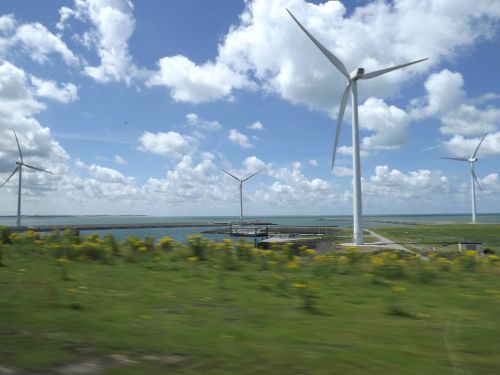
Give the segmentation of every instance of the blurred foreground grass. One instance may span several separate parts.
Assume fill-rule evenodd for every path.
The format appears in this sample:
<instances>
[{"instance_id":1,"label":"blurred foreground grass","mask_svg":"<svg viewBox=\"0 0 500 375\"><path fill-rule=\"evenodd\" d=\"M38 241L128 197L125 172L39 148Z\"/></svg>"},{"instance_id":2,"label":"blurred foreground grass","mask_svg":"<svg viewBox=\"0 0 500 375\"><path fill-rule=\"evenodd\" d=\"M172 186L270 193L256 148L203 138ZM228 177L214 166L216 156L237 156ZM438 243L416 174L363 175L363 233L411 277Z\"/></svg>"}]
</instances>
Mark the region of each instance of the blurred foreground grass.
<instances>
[{"instance_id":1,"label":"blurred foreground grass","mask_svg":"<svg viewBox=\"0 0 500 375\"><path fill-rule=\"evenodd\" d=\"M269 250L255 249L249 244L228 241L213 243L199 236L192 236L186 246L165 238L156 243L149 237L143 240L132 238L120 244L110 237L91 236L80 238L69 232L42 238L30 231L22 237L4 235L1 250L4 267L0 267L0 371L15 373L148 374L333 374L500 374L500 259L497 255L481 256L472 252L448 258L431 255L428 261L395 252L363 254L349 248L344 254L316 254L314 250L286 245Z\"/></svg>"}]
</instances>

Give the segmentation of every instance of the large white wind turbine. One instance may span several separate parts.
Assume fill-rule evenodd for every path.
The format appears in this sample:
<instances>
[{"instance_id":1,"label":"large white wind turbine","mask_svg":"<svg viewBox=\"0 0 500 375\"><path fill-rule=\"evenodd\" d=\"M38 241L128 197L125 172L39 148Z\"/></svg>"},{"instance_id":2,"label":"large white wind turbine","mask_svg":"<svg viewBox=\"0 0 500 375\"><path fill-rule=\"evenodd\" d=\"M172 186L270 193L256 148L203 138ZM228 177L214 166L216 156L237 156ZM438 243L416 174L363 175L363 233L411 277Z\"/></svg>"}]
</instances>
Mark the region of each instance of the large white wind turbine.
<instances>
[{"instance_id":1,"label":"large white wind turbine","mask_svg":"<svg viewBox=\"0 0 500 375\"><path fill-rule=\"evenodd\" d=\"M456 158L446 157L443 159L447 159L467 162L470 164L471 178L471 184L472 206L472 223L475 224L476 222L476 202L475 189L476 183L480 190L482 190L474 170L474 164L479 160L476 156L479 149L481 145L488 133L486 133L481 140L474 151L469 158Z\"/></svg>"},{"instance_id":2,"label":"large white wind turbine","mask_svg":"<svg viewBox=\"0 0 500 375\"><path fill-rule=\"evenodd\" d=\"M392 71L426 60L427 59L423 59L400 65L384 69L371 72L365 74L364 68L357 68L349 74L343 63L310 34L306 28L297 20L291 12L287 9L288 12L293 19L333 65L344 75L348 82L343 94L340 104L332 158L332 169L334 164L339 135L346 106L349 93L351 93L352 105L352 133L353 155L353 243L357 245L363 244L362 202L361 191L360 152L359 145L359 132L358 115L357 92L357 81L361 79L371 79Z\"/></svg>"},{"instance_id":3,"label":"large white wind turbine","mask_svg":"<svg viewBox=\"0 0 500 375\"><path fill-rule=\"evenodd\" d=\"M225 170L222 171L224 172L238 181L239 181L240 201L240 222L243 222L243 191L242 187L244 182L248 180L262 171L262 170L255 173L243 179L241 179L237 177L229 172Z\"/></svg>"},{"instance_id":4,"label":"large white wind turbine","mask_svg":"<svg viewBox=\"0 0 500 375\"><path fill-rule=\"evenodd\" d=\"M52 172L36 167L27 164L23 162L23 157L17 136L14 130L13 132L17 143L20 159L20 160L16 162L17 166L16 167L11 174L0 186L0 188L4 186L13 176L17 172L19 173L18 190L18 198L17 217L16 222L17 226L21 226L21 202L22 180L22 167L27 167L27 168L52 174Z\"/></svg>"}]
</instances>

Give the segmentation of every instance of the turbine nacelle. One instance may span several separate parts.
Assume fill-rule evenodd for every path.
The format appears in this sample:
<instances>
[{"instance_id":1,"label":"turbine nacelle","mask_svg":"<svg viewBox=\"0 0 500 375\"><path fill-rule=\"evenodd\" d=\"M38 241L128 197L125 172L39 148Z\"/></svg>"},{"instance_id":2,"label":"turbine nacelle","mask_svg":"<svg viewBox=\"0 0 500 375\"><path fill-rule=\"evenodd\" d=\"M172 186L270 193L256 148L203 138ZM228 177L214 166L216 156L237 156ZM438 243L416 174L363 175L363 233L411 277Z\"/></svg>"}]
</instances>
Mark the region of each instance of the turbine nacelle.
<instances>
[{"instance_id":1,"label":"turbine nacelle","mask_svg":"<svg viewBox=\"0 0 500 375\"><path fill-rule=\"evenodd\" d=\"M478 158L472 158L468 160L470 163L474 163L478 161Z\"/></svg>"},{"instance_id":2,"label":"turbine nacelle","mask_svg":"<svg viewBox=\"0 0 500 375\"><path fill-rule=\"evenodd\" d=\"M358 68L356 69L350 73L350 80L355 80L359 79L364 75L365 69L363 68Z\"/></svg>"}]
</instances>

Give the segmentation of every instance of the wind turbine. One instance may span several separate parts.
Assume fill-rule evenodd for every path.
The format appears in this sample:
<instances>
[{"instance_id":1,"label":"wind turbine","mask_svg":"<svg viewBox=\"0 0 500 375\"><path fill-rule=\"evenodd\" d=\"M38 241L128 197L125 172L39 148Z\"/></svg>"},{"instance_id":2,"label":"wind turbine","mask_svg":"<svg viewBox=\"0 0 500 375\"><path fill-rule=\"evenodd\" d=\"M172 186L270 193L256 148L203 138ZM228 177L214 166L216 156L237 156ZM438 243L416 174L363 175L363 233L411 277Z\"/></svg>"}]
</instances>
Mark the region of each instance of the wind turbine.
<instances>
[{"instance_id":1,"label":"wind turbine","mask_svg":"<svg viewBox=\"0 0 500 375\"><path fill-rule=\"evenodd\" d=\"M423 61L428 59L423 59L400 65L367 73L365 74L364 68L357 68L349 74L344 64L332 53L327 49L317 40L308 31L294 16L287 8L287 11L296 23L334 66L344 75L348 82L343 93L340 105L332 157L332 170L334 165L336 151L341 127L349 93L351 93L352 105L352 133L353 155L353 244L358 245L363 244L362 202L361 189L360 155L359 142L358 108L357 97L357 81L361 79L371 79L392 71Z\"/></svg>"},{"instance_id":2,"label":"wind turbine","mask_svg":"<svg viewBox=\"0 0 500 375\"><path fill-rule=\"evenodd\" d=\"M482 190L474 170L474 164L479 160L476 156L479 149L481 145L488 133L486 133L481 140L474 151L469 158L459 158L443 157L445 159L468 162L470 164L471 178L471 183L472 205L472 223L475 224L476 222L476 204L475 187L476 183L478 187L481 191Z\"/></svg>"},{"instance_id":3,"label":"wind turbine","mask_svg":"<svg viewBox=\"0 0 500 375\"><path fill-rule=\"evenodd\" d=\"M261 170L243 179L241 179L237 177L229 172L225 170L222 171L224 172L238 181L239 181L240 201L240 222L243 222L243 188L242 190L243 183L259 173L263 171Z\"/></svg>"},{"instance_id":4,"label":"wind turbine","mask_svg":"<svg viewBox=\"0 0 500 375\"><path fill-rule=\"evenodd\" d=\"M18 193L18 198L17 217L16 222L17 226L21 226L21 200L22 178L22 167L27 167L27 168L52 174L53 173L43 169L26 164L23 160L23 157L19 143L16 133L13 131L16 140L20 158L20 161L16 162L17 166L16 167L11 174L0 186L0 188L4 186L13 176L17 172L19 172Z\"/></svg>"}]
</instances>

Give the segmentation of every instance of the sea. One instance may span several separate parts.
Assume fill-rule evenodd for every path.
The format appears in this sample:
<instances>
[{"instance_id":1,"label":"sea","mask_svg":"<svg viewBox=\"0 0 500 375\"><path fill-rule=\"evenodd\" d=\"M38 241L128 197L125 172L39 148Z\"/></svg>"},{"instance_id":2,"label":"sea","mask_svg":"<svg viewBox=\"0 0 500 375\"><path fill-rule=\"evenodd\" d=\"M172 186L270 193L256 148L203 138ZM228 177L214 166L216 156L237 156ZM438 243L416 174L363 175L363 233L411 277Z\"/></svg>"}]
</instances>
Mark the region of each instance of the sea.
<instances>
[{"instance_id":1,"label":"sea","mask_svg":"<svg viewBox=\"0 0 500 375\"><path fill-rule=\"evenodd\" d=\"M181 223L204 222L238 222L240 217L224 216L191 216L185 217L137 216L22 216L22 225L28 226L47 225L65 225L143 223ZM422 224L471 223L471 214L434 214L432 215L364 215L364 228L370 228ZM135 236L141 238L152 236L157 240L164 236L169 236L177 241L184 242L190 234L200 233L218 228L213 226L207 227L161 228L122 229L82 231L81 235L96 233L102 236L112 234L118 239L122 240L129 236ZM345 228L352 227L352 216L249 216L245 217L245 221L257 221L268 222L282 226L335 226ZM500 223L500 213L477 215L477 223ZM0 216L0 226L15 226L15 216ZM208 238L215 240L221 240L229 236L222 234L203 234Z\"/></svg>"}]
</instances>

